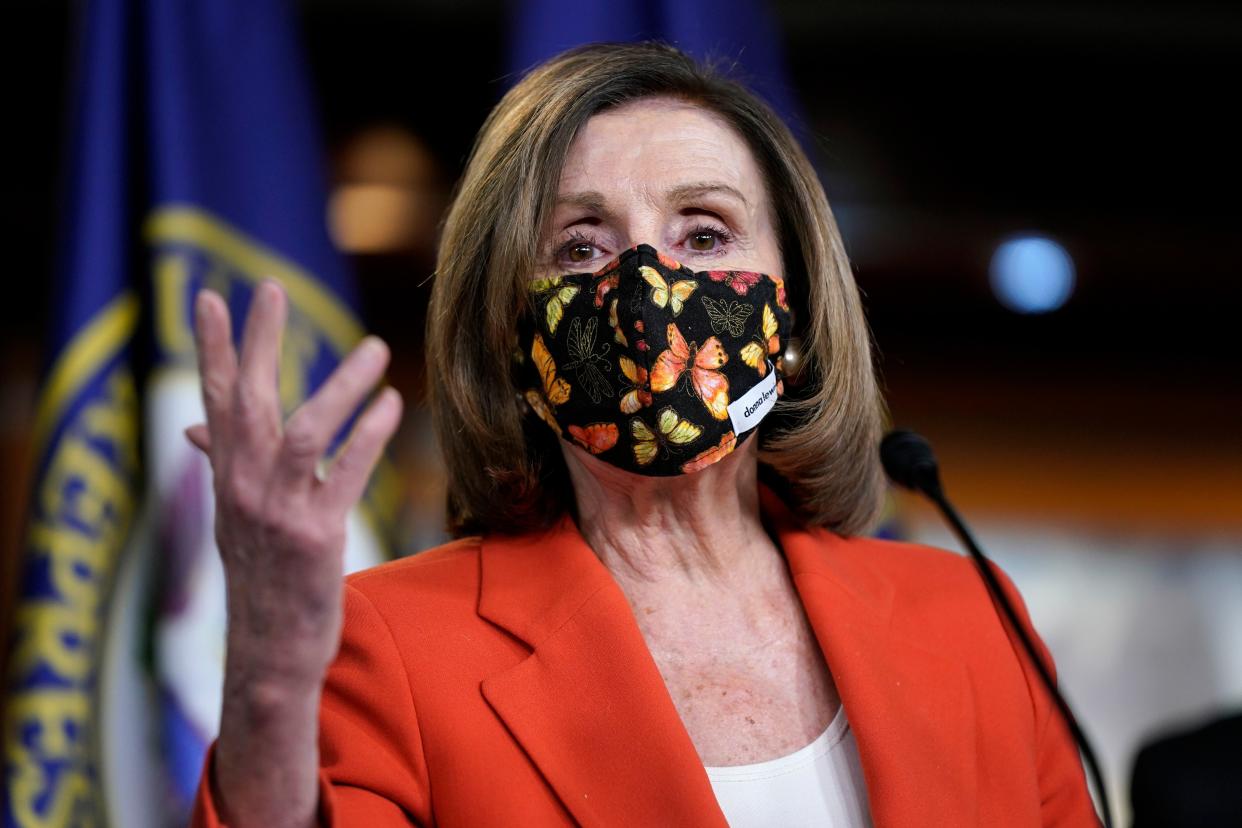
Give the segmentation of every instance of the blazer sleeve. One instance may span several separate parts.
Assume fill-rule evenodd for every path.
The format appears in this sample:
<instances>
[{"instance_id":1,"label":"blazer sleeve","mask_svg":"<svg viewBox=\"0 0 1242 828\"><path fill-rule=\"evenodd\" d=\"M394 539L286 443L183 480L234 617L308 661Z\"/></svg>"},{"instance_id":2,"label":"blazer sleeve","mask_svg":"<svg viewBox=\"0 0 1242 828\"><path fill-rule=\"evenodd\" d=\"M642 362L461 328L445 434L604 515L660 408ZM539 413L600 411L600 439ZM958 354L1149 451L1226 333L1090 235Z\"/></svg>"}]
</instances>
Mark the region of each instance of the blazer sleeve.
<instances>
[{"instance_id":1,"label":"blazer sleeve","mask_svg":"<svg viewBox=\"0 0 1242 828\"><path fill-rule=\"evenodd\" d=\"M347 584L345 588L343 629L340 649L325 681L319 720L319 825L327 827L365 825L371 828L402 828L432 824L428 777L412 694L403 659L386 621L362 592ZM214 743L206 759L192 817L192 828L228 828L228 823L220 818L212 787Z\"/></svg>"},{"instance_id":2,"label":"blazer sleeve","mask_svg":"<svg viewBox=\"0 0 1242 828\"><path fill-rule=\"evenodd\" d=\"M1083 767L1070 730L1062 720L1054 699L1048 692L1016 633L1006 621L1004 627L1022 667L1034 707L1038 780L1041 797L1041 824L1047 828L1094 826L1100 825L1087 785ZM991 565L1028 636L1055 681L1056 669L1050 652L1034 628L1024 601L1013 582L999 567Z\"/></svg>"}]
</instances>

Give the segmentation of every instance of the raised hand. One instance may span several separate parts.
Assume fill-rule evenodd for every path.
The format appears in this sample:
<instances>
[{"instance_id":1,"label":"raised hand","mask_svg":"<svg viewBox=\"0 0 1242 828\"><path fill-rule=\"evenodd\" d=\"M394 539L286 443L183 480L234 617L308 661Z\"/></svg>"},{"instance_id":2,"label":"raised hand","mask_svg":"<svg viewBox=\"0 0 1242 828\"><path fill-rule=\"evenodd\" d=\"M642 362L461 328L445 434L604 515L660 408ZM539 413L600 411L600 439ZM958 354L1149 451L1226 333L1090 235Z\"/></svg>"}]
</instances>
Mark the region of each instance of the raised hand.
<instances>
[{"instance_id":1,"label":"raised hand","mask_svg":"<svg viewBox=\"0 0 1242 828\"><path fill-rule=\"evenodd\" d=\"M324 676L340 642L346 514L360 499L372 470L401 418L401 397L390 387L380 392L358 419L343 447L323 474L323 457L335 435L381 379L389 360L388 348L377 338L363 339L320 388L283 423L277 385L280 340L286 319L286 299L278 283L267 281L257 288L246 323L239 359L233 348L229 312L221 296L204 290L196 300L196 338L207 423L187 430L187 437L210 457L216 500L216 536L226 575L229 626L224 709L216 759L216 784L234 814L263 815L263 798L276 793L272 813L285 820L315 804L315 711Z\"/></svg>"}]
</instances>

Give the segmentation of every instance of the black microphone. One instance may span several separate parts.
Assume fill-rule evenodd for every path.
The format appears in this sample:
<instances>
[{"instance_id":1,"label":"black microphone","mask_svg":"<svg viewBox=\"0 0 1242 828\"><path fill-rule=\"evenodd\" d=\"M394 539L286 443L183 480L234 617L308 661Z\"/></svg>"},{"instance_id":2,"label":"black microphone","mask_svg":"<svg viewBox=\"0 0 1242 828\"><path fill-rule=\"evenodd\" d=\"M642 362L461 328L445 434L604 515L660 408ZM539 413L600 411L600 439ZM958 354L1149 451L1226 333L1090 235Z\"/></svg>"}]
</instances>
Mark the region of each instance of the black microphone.
<instances>
[{"instance_id":1,"label":"black microphone","mask_svg":"<svg viewBox=\"0 0 1242 828\"><path fill-rule=\"evenodd\" d=\"M930 443L919 434L905 430L895 430L886 435L881 442L880 451L882 463L887 474L896 484L921 492L934 502L967 549L993 598L1016 633L1077 744L1088 766L1099 799L1104 827L1112 828L1110 803L1100 766L1090 743L1023 625L1019 621L1015 610L1001 586L989 562L965 524L945 495L939 477L938 465Z\"/></svg>"}]
</instances>

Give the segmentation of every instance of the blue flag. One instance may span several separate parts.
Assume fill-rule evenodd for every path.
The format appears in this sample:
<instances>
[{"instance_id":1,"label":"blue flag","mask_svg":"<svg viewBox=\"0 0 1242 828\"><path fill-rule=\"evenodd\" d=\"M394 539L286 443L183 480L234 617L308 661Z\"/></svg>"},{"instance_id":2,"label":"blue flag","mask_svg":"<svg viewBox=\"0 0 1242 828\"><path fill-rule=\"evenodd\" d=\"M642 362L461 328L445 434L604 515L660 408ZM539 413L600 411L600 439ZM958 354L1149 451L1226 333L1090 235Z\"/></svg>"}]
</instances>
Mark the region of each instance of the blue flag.
<instances>
[{"instance_id":1,"label":"blue flag","mask_svg":"<svg viewBox=\"0 0 1242 828\"><path fill-rule=\"evenodd\" d=\"M704 61L712 63L762 96L796 133L801 132L802 117L795 93L789 82L783 47L775 22L762 0L521 0L515 6L508 53L510 76L514 81L537 64L569 48L594 42L634 42L652 39L667 42Z\"/></svg>"},{"instance_id":2,"label":"blue flag","mask_svg":"<svg viewBox=\"0 0 1242 828\"><path fill-rule=\"evenodd\" d=\"M165 825L184 815L218 721L223 652L223 577L213 543L210 471L180 433L201 418L191 318L194 295L205 286L222 293L239 321L262 277L281 280L291 301L280 369L282 403L290 410L318 385L362 335L350 278L327 233L321 147L289 7L278 0L98 0L84 4L60 263L55 283L50 366L36 421L37 465L5 694L2 818L4 826ZM347 566L375 563L381 555L366 522L351 524ZM391 477L371 486L372 516L383 513Z\"/></svg>"}]
</instances>

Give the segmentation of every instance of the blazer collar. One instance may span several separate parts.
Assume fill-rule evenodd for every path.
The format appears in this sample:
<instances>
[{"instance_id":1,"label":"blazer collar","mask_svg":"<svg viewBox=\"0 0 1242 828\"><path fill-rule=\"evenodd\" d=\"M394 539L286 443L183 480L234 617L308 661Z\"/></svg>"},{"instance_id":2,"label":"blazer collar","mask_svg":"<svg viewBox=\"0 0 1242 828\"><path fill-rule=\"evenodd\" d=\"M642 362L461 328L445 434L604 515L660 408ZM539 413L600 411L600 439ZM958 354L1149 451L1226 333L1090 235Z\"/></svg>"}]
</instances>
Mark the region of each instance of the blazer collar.
<instances>
[{"instance_id":1,"label":"blazer collar","mask_svg":"<svg viewBox=\"0 0 1242 828\"><path fill-rule=\"evenodd\" d=\"M481 586L478 612L480 616L500 626L534 648L576 614L593 594L615 581L582 537L571 517L565 515L547 530L525 535L488 535L481 540Z\"/></svg>"},{"instance_id":2,"label":"blazer collar","mask_svg":"<svg viewBox=\"0 0 1242 828\"><path fill-rule=\"evenodd\" d=\"M482 540L479 615L523 640L533 650L525 660L482 681L482 694L537 766L573 818L583 826L613 825L622 813L630 824L726 826L701 762L618 585L566 516L545 532L524 536L488 536ZM800 598L838 688L858 745L874 824L889 826L940 824L965 825L975 823L974 711L964 667L893 630L895 586L867 557L878 552L870 542L844 539L826 530L805 527L770 489L761 486L762 516L785 554Z\"/></svg>"}]
</instances>

